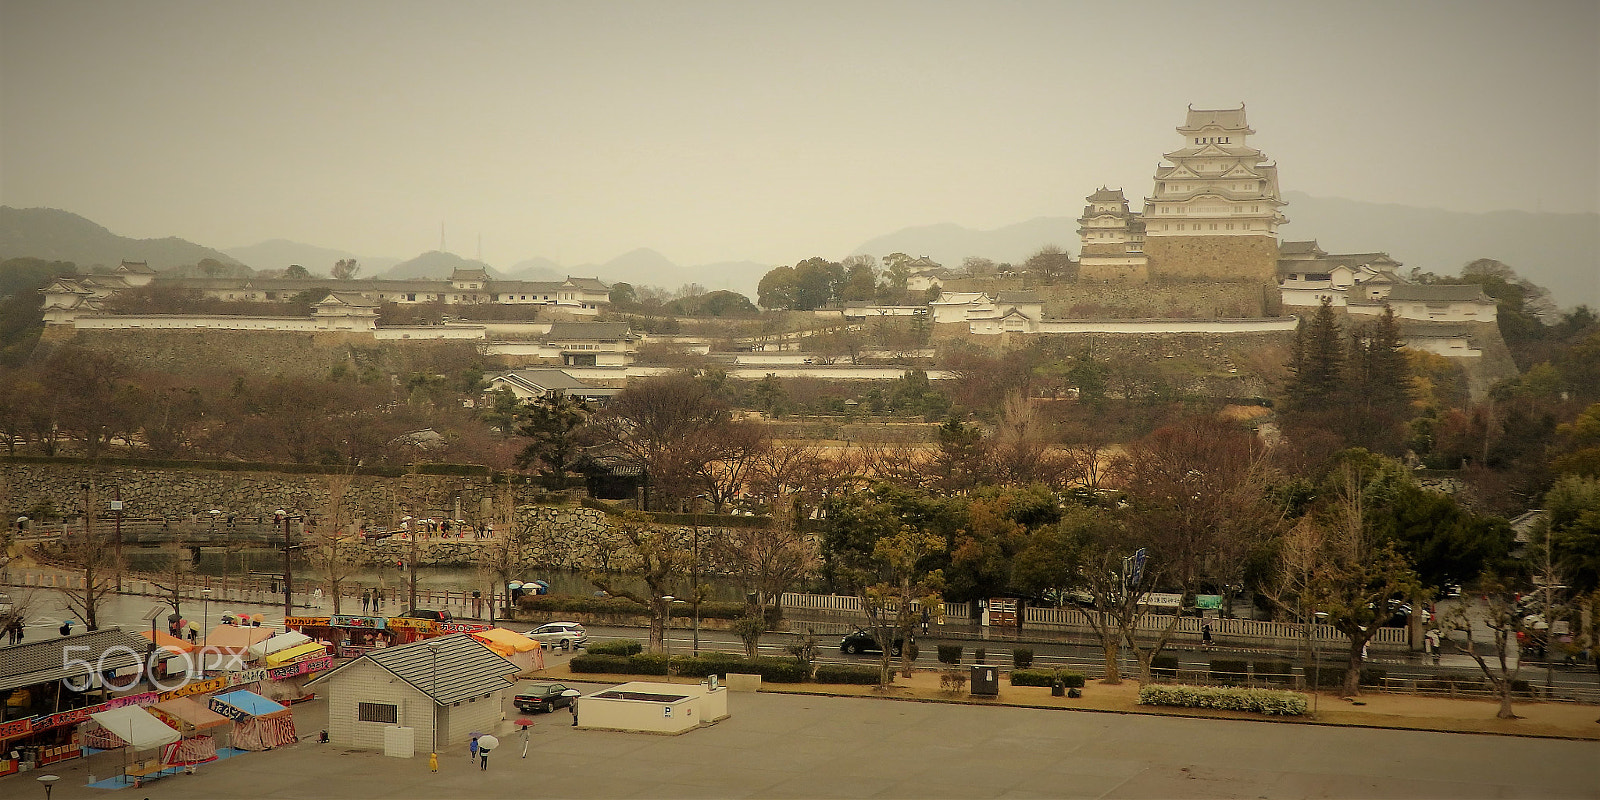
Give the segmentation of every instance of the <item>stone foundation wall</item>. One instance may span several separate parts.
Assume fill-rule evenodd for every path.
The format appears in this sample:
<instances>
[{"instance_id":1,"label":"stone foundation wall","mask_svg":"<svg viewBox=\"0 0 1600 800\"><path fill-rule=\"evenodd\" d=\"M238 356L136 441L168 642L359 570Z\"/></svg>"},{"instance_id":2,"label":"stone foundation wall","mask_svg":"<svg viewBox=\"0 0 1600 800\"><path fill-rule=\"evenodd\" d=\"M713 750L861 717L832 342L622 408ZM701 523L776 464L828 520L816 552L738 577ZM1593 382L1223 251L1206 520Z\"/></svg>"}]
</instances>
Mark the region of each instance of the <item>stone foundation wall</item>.
<instances>
[{"instance_id":1,"label":"stone foundation wall","mask_svg":"<svg viewBox=\"0 0 1600 800\"><path fill-rule=\"evenodd\" d=\"M478 358L478 349L471 341L379 342L369 333L333 332L194 330L118 330L80 330L71 335L59 331L40 346L68 343L114 354L134 369L153 369L187 374L198 364L255 375L326 376L339 367L353 376L403 374L411 372L444 372Z\"/></svg>"},{"instance_id":2,"label":"stone foundation wall","mask_svg":"<svg viewBox=\"0 0 1600 800\"><path fill-rule=\"evenodd\" d=\"M1185 281L1237 281L1276 285L1278 246L1273 236L1151 236L1143 243L1152 280Z\"/></svg>"}]
</instances>

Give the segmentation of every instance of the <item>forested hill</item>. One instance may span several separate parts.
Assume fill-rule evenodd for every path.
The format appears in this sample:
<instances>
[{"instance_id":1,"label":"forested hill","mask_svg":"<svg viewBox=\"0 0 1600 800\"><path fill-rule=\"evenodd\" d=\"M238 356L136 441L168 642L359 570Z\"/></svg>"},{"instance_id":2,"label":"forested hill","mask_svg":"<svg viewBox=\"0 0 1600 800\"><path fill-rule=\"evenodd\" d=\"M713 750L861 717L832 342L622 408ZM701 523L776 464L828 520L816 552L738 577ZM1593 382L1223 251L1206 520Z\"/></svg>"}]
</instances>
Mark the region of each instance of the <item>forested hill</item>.
<instances>
[{"instance_id":1,"label":"forested hill","mask_svg":"<svg viewBox=\"0 0 1600 800\"><path fill-rule=\"evenodd\" d=\"M75 214L57 209L0 207L0 260L22 257L75 263L84 272L95 266L115 267L124 260L145 261L158 270L199 263L202 259L213 259L225 265L240 265L237 260L222 252L174 237L158 239L135 239L118 235L91 221Z\"/></svg>"}]
</instances>

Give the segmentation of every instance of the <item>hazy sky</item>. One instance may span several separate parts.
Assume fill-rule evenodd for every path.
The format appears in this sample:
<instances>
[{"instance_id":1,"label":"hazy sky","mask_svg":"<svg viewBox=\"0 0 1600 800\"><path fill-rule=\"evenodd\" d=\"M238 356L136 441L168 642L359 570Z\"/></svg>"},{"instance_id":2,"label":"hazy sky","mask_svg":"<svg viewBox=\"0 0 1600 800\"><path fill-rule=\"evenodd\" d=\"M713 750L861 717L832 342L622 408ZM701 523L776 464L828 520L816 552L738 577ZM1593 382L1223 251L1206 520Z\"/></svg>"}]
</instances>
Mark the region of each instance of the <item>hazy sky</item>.
<instances>
[{"instance_id":1,"label":"hazy sky","mask_svg":"<svg viewBox=\"0 0 1600 800\"><path fill-rule=\"evenodd\" d=\"M1460 210L1600 211L1600 2L1560 2L858 2L219 2L0 2L0 204L65 208L131 237L178 236L222 249L279 237L374 256L409 257L437 246L443 222L453 251L472 257L481 233L484 259L500 268L537 255L576 265L651 246L681 264L742 259L788 264L813 255L841 257L865 239L907 226L947 222L988 229L1042 216L1076 216L1092 189L1106 183L1143 198L1161 153L1175 148L1185 108L1247 105L1255 143L1278 162L1285 191Z\"/></svg>"}]
</instances>

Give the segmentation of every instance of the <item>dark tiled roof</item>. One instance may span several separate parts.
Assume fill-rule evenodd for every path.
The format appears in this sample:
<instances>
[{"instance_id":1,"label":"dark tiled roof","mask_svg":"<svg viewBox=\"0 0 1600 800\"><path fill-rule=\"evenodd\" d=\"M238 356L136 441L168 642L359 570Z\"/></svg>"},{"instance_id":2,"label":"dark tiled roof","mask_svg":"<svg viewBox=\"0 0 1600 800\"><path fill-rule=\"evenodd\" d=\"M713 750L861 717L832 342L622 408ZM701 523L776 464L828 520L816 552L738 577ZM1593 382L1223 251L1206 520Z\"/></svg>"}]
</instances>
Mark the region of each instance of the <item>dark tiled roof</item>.
<instances>
[{"instance_id":1,"label":"dark tiled roof","mask_svg":"<svg viewBox=\"0 0 1600 800\"><path fill-rule=\"evenodd\" d=\"M995 299L996 304L1026 304L1041 303L1042 299L1037 293L1029 291L999 291Z\"/></svg>"},{"instance_id":2,"label":"dark tiled roof","mask_svg":"<svg viewBox=\"0 0 1600 800\"><path fill-rule=\"evenodd\" d=\"M1280 254L1296 255L1310 253L1310 254L1325 255L1319 246L1316 240L1310 240L1308 241L1284 241L1280 243L1279 248Z\"/></svg>"},{"instance_id":3,"label":"dark tiled roof","mask_svg":"<svg viewBox=\"0 0 1600 800\"><path fill-rule=\"evenodd\" d=\"M1126 198L1122 189L1110 189L1106 187L1102 187L1086 198L1090 202L1125 202Z\"/></svg>"},{"instance_id":4,"label":"dark tiled roof","mask_svg":"<svg viewBox=\"0 0 1600 800\"><path fill-rule=\"evenodd\" d=\"M568 276L567 282L576 287L582 289L598 291L609 291L610 287L602 282L596 277L574 277Z\"/></svg>"},{"instance_id":5,"label":"dark tiled roof","mask_svg":"<svg viewBox=\"0 0 1600 800\"><path fill-rule=\"evenodd\" d=\"M1197 130L1208 125L1216 125L1229 130L1247 129L1245 107L1242 103L1238 109L1196 109L1192 107L1188 108L1185 124L1179 131L1188 131Z\"/></svg>"},{"instance_id":6,"label":"dark tiled roof","mask_svg":"<svg viewBox=\"0 0 1600 800\"><path fill-rule=\"evenodd\" d=\"M551 329L545 337L546 340L594 340L598 339L613 340L629 337L631 329L628 323L602 323L556 322L551 324Z\"/></svg>"},{"instance_id":7,"label":"dark tiled roof","mask_svg":"<svg viewBox=\"0 0 1600 800\"><path fill-rule=\"evenodd\" d=\"M519 667L496 653L468 634L462 633L429 639L411 644L374 650L313 682L318 683L331 678L350 665L363 660L371 661L442 705L447 705L507 688L515 683L513 676L519 671Z\"/></svg>"},{"instance_id":8,"label":"dark tiled roof","mask_svg":"<svg viewBox=\"0 0 1600 800\"><path fill-rule=\"evenodd\" d=\"M588 389L589 385L560 369L524 369L502 374L499 378L518 382L544 390Z\"/></svg>"},{"instance_id":9,"label":"dark tiled roof","mask_svg":"<svg viewBox=\"0 0 1600 800\"><path fill-rule=\"evenodd\" d=\"M136 665L150 648L151 642L115 628L92 631L0 648L0 692L13 689L88 675L91 671L70 665L75 661L84 661L113 670ZM119 648L107 655L107 649Z\"/></svg>"},{"instance_id":10,"label":"dark tiled roof","mask_svg":"<svg viewBox=\"0 0 1600 800\"><path fill-rule=\"evenodd\" d=\"M1492 302L1483 292L1481 286L1474 284L1429 284L1423 285L1404 284L1394 286L1386 299L1394 301L1435 302Z\"/></svg>"}]
</instances>

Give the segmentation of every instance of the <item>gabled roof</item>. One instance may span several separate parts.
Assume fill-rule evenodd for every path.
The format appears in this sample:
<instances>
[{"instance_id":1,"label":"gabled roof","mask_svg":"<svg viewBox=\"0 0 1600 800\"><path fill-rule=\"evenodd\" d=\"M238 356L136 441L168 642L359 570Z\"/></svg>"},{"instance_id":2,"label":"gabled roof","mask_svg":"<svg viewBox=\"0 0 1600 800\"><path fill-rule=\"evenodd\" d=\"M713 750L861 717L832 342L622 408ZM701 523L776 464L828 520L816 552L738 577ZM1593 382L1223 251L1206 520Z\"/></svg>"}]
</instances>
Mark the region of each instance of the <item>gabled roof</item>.
<instances>
[{"instance_id":1,"label":"gabled roof","mask_svg":"<svg viewBox=\"0 0 1600 800\"><path fill-rule=\"evenodd\" d=\"M960 305L993 301L985 292L944 292L931 304L952 305Z\"/></svg>"},{"instance_id":2,"label":"gabled roof","mask_svg":"<svg viewBox=\"0 0 1600 800\"><path fill-rule=\"evenodd\" d=\"M1090 202L1125 202L1126 198L1122 189L1111 189L1103 186L1085 199Z\"/></svg>"},{"instance_id":3,"label":"gabled roof","mask_svg":"<svg viewBox=\"0 0 1600 800\"><path fill-rule=\"evenodd\" d=\"M585 389L590 388L588 384L559 369L526 369L507 372L492 378L490 382L499 381L518 384L530 389L542 392L557 390Z\"/></svg>"},{"instance_id":4,"label":"gabled roof","mask_svg":"<svg viewBox=\"0 0 1600 800\"><path fill-rule=\"evenodd\" d=\"M632 335L630 325L626 323L556 322L551 324L551 330L545 335L544 340L614 340L626 338Z\"/></svg>"},{"instance_id":5,"label":"gabled roof","mask_svg":"<svg viewBox=\"0 0 1600 800\"><path fill-rule=\"evenodd\" d=\"M467 280L488 281L490 278L486 270L479 268L464 268L458 267L453 270L450 280L455 281Z\"/></svg>"},{"instance_id":6,"label":"gabled roof","mask_svg":"<svg viewBox=\"0 0 1600 800\"><path fill-rule=\"evenodd\" d=\"M156 270L150 267L146 261L133 261L123 260L117 269L119 271L138 274L156 274Z\"/></svg>"},{"instance_id":7,"label":"gabled roof","mask_svg":"<svg viewBox=\"0 0 1600 800\"><path fill-rule=\"evenodd\" d=\"M565 283L576 288L595 291L610 292L610 287L602 282L596 277L575 277L569 276Z\"/></svg>"},{"instance_id":8,"label":"gabled roof","mask_svg":"<svg viewBox=\"0 0 1600 800\"><path fill-rule=\"evenodd\" d=\"M138 664L150 646L151 642L115 628L92 631L0 648L0 691L53 682L66 678L79 678L87 676L91 670L73 666L87 662L109 670L117 670Z\"/></svg>"},{"instance_id":9,"label":"gabled roof","mask_svg":"<svg viewBox=\"0 0 1600 800\"><path fill-rule=\"evenodd\" d=\"M331 292L327 297L315 304L317 306L346 306L362 308L375 308L377 304L370 301L360 294L348 292Z\"/></svg>"},{"instance_id":10,"label":"gabled roof","mask_svg":"<svg viewBox=\"0 0 1600 800\"><path fill-rule=\"evenodd\" d=\"M1280 241L1279 250L1280 255L1295 255L1310 254L1322 256L1327 254L1321 250L1316 239L1307 241Z\"/></svg>"},{"instance_id":11,"label":"gabled roof","mask_svg":"<svg viewBox=\"0 0 1600 800\"><path fill-rule=\"evenodd\" d=\"M374 650L311 681L308 686L329 680L354 664L369 661L403 681L441 705L448 705L503 689L514 684L514 675L520 671L520 667L497 654L486 645L468 634L462 633L429 639L411 644Z\"/></svg>"},{"instance_id":12,"label":"gabled roof","mask_svg":"<svg viewBox=\"0 0 1600 800\"><path fill-rule=\"evenodd\" d=\"M1030 291L999 291L994 301L998 304L1012 303L1010 304L1028 304L1043 303L1042 299L1037 293Z\"/></svg>"},{"instance_id":13,"label":"gabled roof","mask_svg":"<svg viewBox=\"0 0 1600 800\"><path fill-rule=\"evenodd\" d=\"M1196 132L1207 126L1217 126L1227 130L1249 130L1246 121L1245 106L1242 102L1238 109L1196 109L1189 105L1185 124L1177 130L1184 133Z\"/></svg>"},{"instance_id":14,"label":"gabled roof","mask_svg":"<svg viewBox=\"0 0 1600 800\"><path fill-rule=\"evenodd\" d=\"M1495 302L1485 295L1481 286L1474 284L1403 284L1394 286L1390 291L1387 299L1391 301L1440 302L1468 302L1491 303Z\"/></svg>"}]
</instances>

